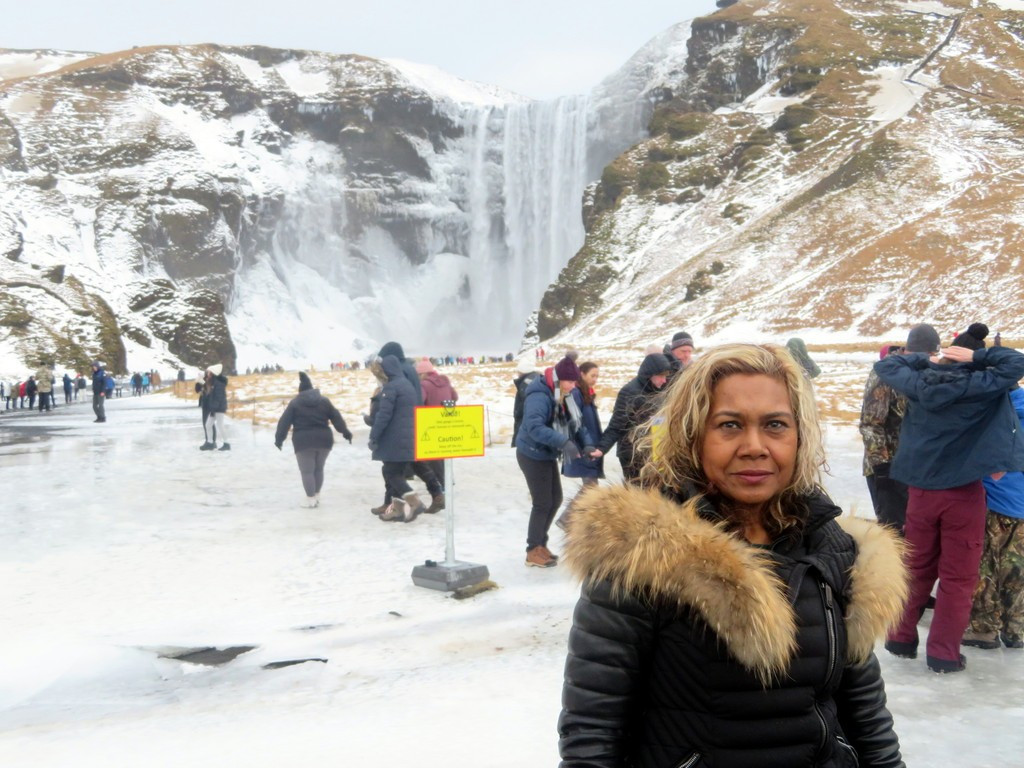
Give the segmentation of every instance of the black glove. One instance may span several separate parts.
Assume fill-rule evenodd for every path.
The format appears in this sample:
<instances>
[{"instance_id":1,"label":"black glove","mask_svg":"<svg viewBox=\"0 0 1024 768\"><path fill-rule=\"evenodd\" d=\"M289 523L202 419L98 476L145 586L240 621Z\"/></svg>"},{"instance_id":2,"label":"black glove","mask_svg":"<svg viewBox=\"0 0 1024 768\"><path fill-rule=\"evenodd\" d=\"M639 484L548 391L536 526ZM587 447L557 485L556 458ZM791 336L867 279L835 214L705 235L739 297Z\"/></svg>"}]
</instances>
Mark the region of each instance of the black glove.
<instances>
[{"instance_id":1,"label":"black glove","mask_svg":"<svg viewBox=\"0 0 1024 768\"><path fill-rule=\"evenodd\" d=\"M368 445L369 449L372 451L376 450L378 446L378 442L375 440L369 440Z\"/></svg>"},{"instance_id":2,"label":"black glove","mask_svg":"<svg viewBox=\"0 0 1024 768\"><path fill-rule=\"evenodd\" d=\"M580 458L581 454L580 449L572 439L568 439L562 448L563 456L564 460L570 462Z\"/></svg>"},{"instance_id":3,"label":"black glove","mask_svg":"<svg viewBox=\"0 0 1024 768\"><path fill-rule=\"evenodd\" d=\"M351 432L346 432L348 433L343 433L343 436L346 441L350 444L352 443L353 436Z\"/></svg>"},{"instance_id":4,"label":"black glove","mask_svg":"<svg viewBox=\"0 0 1024 768\"><path fill-rule=\"evenodd\" d=\"M282 443L278 442L274 442L276 447L279 451L282 450Z\"/></svg>"}]
</instances>

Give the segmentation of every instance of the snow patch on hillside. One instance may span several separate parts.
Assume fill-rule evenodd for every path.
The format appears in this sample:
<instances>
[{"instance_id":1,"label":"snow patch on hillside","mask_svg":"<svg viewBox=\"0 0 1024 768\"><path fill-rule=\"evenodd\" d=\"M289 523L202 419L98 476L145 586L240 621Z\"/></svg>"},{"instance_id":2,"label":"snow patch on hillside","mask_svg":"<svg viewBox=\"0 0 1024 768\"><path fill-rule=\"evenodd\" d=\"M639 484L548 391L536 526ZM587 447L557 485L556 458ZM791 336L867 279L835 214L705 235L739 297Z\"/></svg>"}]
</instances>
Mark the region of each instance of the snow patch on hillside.
<instances>
[{"instance_id":1,"label":"snow patch on hillside","mask_svg":"<svg viewBox=\"0 0 1024 768\"><path fill-rule=\"evenodd\" d=\"M1018 11L1024 11L1024 0L989 0L995 5L1005 10Z\"/></svg>"},{"instance_id":2,"label":"snow patch on hillside","mask_svg":"<svg viewBox=\"0 0 1024 768\"><path fill-rule=\"evenodd\" d=\"M45 50L35 50L25 51L0 49L0 81L4 80L37 75L52 72L70 64L92 57L94 54L88 53Z\"/></svg>"},{"instance_id":3,"label":"snow patch on hillside","mask_svg":"<svg viewBox=\"0 0 1024 768\"><path fill-rule=\"evenodd\" d=\"M875 110L867 119L880 122L889 122L901 118L917 105L923 95L929 91L929 87L907 80L913 67L902 67L888 66L875 69L875 80L872 84L876 90L867 100L868 105Z\"/></svg>"},{"instance_id":4,"label":"snow patch on hillside","mask_svg":"<svg viewBox=\"0 0 1024 768\"><path fill-rule=\"evenodd\" d=\"M408 83L432 96L442 98L458 104L489 105L498 105L530 101L527 97L499 87L468 80L458 77L431 65L417 63L399 59L383 59L385 63L396 69Z\"/></svg>"}]
</instances>

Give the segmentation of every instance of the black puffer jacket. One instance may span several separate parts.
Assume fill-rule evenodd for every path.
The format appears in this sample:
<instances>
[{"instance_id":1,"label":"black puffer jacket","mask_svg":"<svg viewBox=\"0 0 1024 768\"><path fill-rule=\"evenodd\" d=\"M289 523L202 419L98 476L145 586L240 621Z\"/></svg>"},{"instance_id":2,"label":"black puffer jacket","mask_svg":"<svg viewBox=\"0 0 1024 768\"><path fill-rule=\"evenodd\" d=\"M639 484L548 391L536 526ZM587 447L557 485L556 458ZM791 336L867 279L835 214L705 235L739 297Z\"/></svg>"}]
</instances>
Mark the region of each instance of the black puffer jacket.
<instances>
[{"instance_id":1,"label":"black puffer jacket","mask_svg":"<svg viewBox=\"0 0 1024 768\"><path fill-rule=\"evenodd\" d=\"M645 357L638 370L638 375L624 386L618 393L610 421L604 431L599 447L603 453L607 453L613 445L618 444L616 455L626 464L634 464L634 447L631 433L634 428L648 420L657 409L660 391L651 384L651 376L670 371L669 359L663 354L652 354Z\"/></svg>"},{"instance_id":2,"label":"black puffer jacket","mask_svg":"<svg viewBox=\"0 0 1024 768\"><path fill-rule=\"evenodd\" d=\"M289 429L293 429L292 441L295 452L310 449L331 449L333 445L333 435L329 425L351 442L352 434L347 427L343 418L328 398L321 395L318 389L309 389L302 392L290 402L278 422L275 437L275 445L280 448L287 436Z\"/></svg>"},{"instance_id":3,"label":"black puffer jacket","mask_svg":"<svg viewBox=\"0 0 1024 768\"><path fill-rule=\"evenodd\" d=\"M227 413L227 398L226 389L228 381L227 377L222 374L213 377L212 384L209 396L209 413Z\"/></svg>"},{"instance_id":4,"label":"black puffer jacket","mask_svg":"<svg viewBox=\"0 0 1024 768\"><path fill-rule=\"evenodd\" d=\"M399 360L390 354L382 359L381 366L388 380L382 387L372 425L369 440L374 460L389 462L410 462L414 460L414 419L417 397L420 393L419 387L414 387L404 375Z\"/></svg>"},{"instance_id":5,"label":"black puffer jacket","mask_svg":"<svg viewBox=\"0 0 1024 768\"><path fill-rule=\"evenodd\" d=\"M839 512L823 495L809 499L804 533L775 543L771 549L755 547L715 525L710 504L698 516L696 503L680 505L656 492L619 486L585 494L575 503L564 560L585 580L570 636L559 730L563 768L714 766L718 768L842 768L903 766L872 645L900 615L907 590L897 537L874 522L852 518L834 519Z\"/></svg>"}]
</instances>

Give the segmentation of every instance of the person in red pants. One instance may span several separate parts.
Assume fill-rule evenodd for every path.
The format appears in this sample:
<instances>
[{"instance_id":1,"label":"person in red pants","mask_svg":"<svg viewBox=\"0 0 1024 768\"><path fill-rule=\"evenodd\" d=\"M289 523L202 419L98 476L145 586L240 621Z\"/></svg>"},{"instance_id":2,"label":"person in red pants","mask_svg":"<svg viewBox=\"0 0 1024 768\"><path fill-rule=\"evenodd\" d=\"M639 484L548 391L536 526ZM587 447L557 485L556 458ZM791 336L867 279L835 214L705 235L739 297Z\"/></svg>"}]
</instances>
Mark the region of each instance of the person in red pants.
<instances>
[{"instance_id":1,"label":"person in red pants","mask_svg":"<svg viewBox=\"0 0 1024 768\"><path fill-rule=\"evenodd\" d=\"M969 620L973 592L977 583L985 533L986 502L982 479L1024 466L1024 442L1008 393L1024 375L1024 354L1005 347L985 348L983 340L988 328L977 322L950 347L939 353L939 335L928 324L917 325L909 333L905 354L893 354L874 364L881 381L907 396L908 403L890 476L908 486L905 535L909 548L910 595L900 623L889 633L885 648L896 656L916 658L918 643L917 625L937 579L938 585L933 617L927 640L927 667L939 673L962 671L967 663L958 648Z\"/></svg>"}]
</instances>

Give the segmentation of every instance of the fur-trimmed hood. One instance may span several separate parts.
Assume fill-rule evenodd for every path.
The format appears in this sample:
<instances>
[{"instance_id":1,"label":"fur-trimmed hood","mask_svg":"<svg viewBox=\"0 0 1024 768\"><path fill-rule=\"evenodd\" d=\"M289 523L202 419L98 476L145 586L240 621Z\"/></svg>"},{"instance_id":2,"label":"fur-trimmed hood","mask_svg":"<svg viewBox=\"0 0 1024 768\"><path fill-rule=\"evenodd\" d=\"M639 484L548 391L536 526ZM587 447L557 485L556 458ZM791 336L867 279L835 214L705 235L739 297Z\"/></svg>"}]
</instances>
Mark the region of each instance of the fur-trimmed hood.
<instances>
[{"instance_id":1,"label":"fur-trimmed hood","mask_svg":"<svg viewBox=\"0 0 1024 768\"><path fill-rule=\"evenodd\" d=\"M786 588L773 569L770 555L698 515L695 499L681 505L655 491L621 486L588 490L574 502L563 559L578 578L588 581L609 580L616 591L644 592L697 612L740 663L766 681L784 672L796 651L797 622ZM895 533L871 521L843 516L837 522L856 544L857 556L850 574L851 588L845 616L849 661L862 661L869 656L877 639L899 620L908 592L902 542Z\"/></svg>"}]
</instances>

